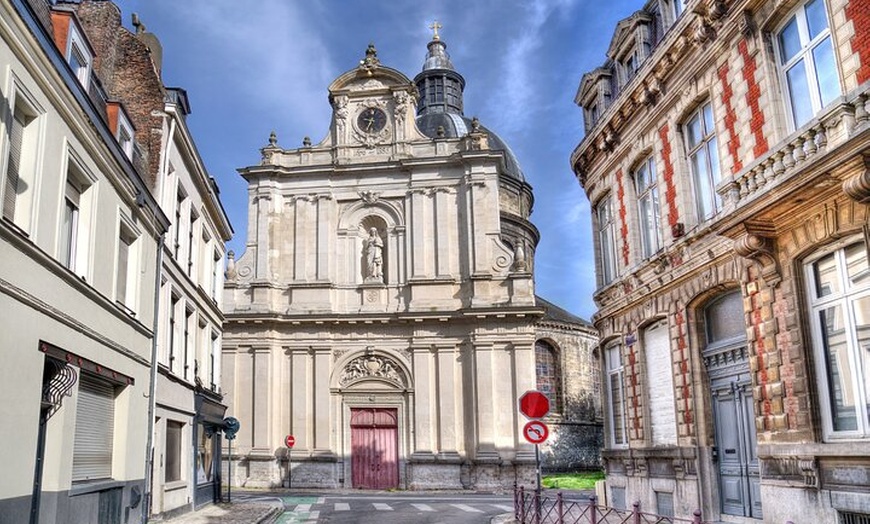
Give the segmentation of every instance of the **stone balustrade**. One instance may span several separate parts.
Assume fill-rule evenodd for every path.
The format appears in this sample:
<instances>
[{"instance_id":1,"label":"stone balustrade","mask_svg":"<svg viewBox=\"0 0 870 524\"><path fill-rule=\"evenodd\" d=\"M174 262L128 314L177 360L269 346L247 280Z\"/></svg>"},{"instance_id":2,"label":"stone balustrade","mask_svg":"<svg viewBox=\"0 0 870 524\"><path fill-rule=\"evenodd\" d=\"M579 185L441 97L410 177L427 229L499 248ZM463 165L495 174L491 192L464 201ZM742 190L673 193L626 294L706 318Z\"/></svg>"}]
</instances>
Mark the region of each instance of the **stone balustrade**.
<instances>
[{"instance_id":1,"label":"stone balustrade","mask_svg":"<svg viewBox=\"0 0 870 524\"><path fill-rule=\"evenodd\" d=\"M774 186L780 185L799 173L809 164L822 158L858 133L870 126L870 84L865 84L862 88L843 98L841 102L790 135L767 153L718 186L717 191L723 198L726 210L734 210L753 200Z\"/></svg>"}]
</instances>

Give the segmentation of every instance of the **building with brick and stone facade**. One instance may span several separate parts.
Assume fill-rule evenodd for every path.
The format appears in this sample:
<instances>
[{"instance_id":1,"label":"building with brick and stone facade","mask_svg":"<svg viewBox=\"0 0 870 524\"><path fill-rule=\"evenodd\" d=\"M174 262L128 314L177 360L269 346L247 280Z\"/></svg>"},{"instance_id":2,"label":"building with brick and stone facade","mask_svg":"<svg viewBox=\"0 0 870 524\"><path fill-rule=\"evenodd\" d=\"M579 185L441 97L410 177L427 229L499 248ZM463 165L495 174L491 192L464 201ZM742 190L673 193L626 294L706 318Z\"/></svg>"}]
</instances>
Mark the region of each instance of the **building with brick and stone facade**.
<instances>
[{"instance_id":1,"label":"building with brick and stone facade","mask_svg":"<svg viewBox=\"0 0 870 524\"><path fill-rule=\"evenodd\" d=\"M34 19L28 29L49 59L63 58L54 74L70 75L75 103L68 99L41 101L39 91L12 60L7 99L17 107L5 120L11 138L4 154L6 218L43 249L56 248L60 263L82 280L73 285L109 298L102 308L121 315L127 334L75 300L48 301L55 315L81 318L68 325L105 346L67 342L60 330L45 330L25 317L12 316L20 336L38 337L47 354L42 383L57 399L44 399L39 436L48 440L22 455L45 465L29 482L32 495L16 501L29 504L31 522L121 522L186 511L219 498L220 430L225 409L220 394L220 341L223 319L219 300L223 284L224 244L233 233L218 197L218 189L199 156L186 122L191 107L184 89L165 87L161 77L162 47L134 16L135 32L121 26L121 9L111 1L62 1L30 0L13 6L22 20ZM89 160L90 147L119 148L118 165ZM145 368L142 377L124 371L124 357ZM11 36L4 41L10 49L32 58L43 55L14 48L19 43ZM21 505L0 515L22 523ZM56 185L63 196L59 222L56 197L50 190ZM111 179L126 173L142 187ZM55 460L57 452L73 457L71 471L67 459ZM74 393L72 400L63 400L66 386ZM52 173L65 174L65 182L52 180ZM57 358L66 359L68 366L57 366Z\"/></svg>"},{"instance_id":2,"label":"building with brick and stone facade","mask_svg":"<svg viewBox=\"0 0 870 524\"><path fill-rule=\"evenodd\" d=\"M306 137L300 148L282 148L274 134L263 149L261 164L240 169L249 186L249 221L246 251L238 260L230 259L225 290L227 321L223 348L224 384L230 413L242 422L231 455L233 485L277 486L288 481L288 464L293 487L496 489L533 481L535 452L520 434L525 420L516 409L519 395L536 386L536 340L550 372L585 358L587 373L594 373L593 342L577 342L595 335L579 318L551 326L549 338L539 338L536 324L545 311L536 304L532 275L538 232L529 220L534 196L513 154L497 135L463 113L464 79L454 68L438 35L429 44L423 70L414 80L380 63L373 45L358 66L336 78L327 91L334 111L326 138L314 144ZM563 394L552 372L544 382L555 396ZM568 383L568 402L586 402ZM283 438L294 434L296 445L287 451Z\"/></svg>"},{"instance_id":3,"label":"building with brick and stone facade","mask_svg":"<svg viewBox=\"0 0 870 524\"><path fill-rule=\"evenodd\" d=\"M571 156L571 164L592 205L598 278L596 326L600 330L604 372L606 503L619 507L640 500L642 510L686 517L699 507L705 520L736 522L864 522L870 514L870 419L870 271L868 265L870 174L870 6L866 0L742 1L738 0L652 0L617 25L604 65L583 76L576 98L584 113L586 135Z\"/></svg>"}]
</instances>

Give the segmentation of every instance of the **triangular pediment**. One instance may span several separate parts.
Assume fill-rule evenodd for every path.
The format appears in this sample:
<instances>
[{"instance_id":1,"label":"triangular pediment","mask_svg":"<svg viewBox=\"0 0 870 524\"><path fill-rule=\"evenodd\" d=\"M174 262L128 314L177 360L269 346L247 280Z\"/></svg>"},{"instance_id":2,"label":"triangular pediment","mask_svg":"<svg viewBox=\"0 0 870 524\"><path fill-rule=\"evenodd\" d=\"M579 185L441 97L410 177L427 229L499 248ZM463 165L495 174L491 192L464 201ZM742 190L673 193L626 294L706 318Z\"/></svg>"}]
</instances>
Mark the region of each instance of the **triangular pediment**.
<instances>
[{"instance_id":1,"label":"triangular pediment","mask_svg":"<svg viewBox=\"0 0 870 524\"><path fill-rule=\"evenodd\" d=\"M627 40L634 38L637 25L650 23L654 19L651 14L640 9L628 17L619 22L616 27L610 45L606 54L610 58L616 60L620 51Z\"/></svg>"}]
</instances>

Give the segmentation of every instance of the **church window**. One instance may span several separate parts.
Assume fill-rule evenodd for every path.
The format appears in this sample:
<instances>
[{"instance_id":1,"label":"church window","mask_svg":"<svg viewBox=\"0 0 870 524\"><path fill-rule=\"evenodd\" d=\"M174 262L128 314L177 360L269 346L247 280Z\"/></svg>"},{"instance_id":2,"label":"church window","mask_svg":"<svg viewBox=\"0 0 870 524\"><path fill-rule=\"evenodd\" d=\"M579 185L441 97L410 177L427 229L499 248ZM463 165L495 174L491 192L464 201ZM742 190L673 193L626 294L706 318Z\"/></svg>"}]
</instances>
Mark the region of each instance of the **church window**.
<instances>
[{"instance_id":1,"label":"church window","mask_svg":"<svg viewBox=\"0 0 870 524\"><path fill-rule=\"evenodd\" d=\"M827 251L809 261L805 266L815 359L825 439L870 437L870 357L870 267L868 263L868 249L865 242L859 241Z\"/></svg>"},{"instance_id":2,"label":"church window","mask_svg":"<svg viewBox=\"0 0 870 524\"><path fill-rule=\"evenodd\" d=\"M600 272L603 286L613 281L616 275L615 224L612 209L611 197L608 196L600 202L596 208L599 249Z\"/></svg>"},{"instance_id":3,"label":"church window","mask_svg":"<svg viewBox=\"0 0 870 524\"><path fill-rule=\"evenodd\" d=\"M535 345L536 375L537 389L545 394L548 398L550 402L550 409L551 413L562 413L562 397L561 374L559 362L559 354L554 346L544 340L538 340Z\"/></svg>"},{"instance_id":4,"label":"church window","mask_svg":"<svg viewBox=\"0 0 870 524\"><path fill-rule=\"evenodd\" d=\"M661 239L659 209L659 198L657 186L657 176L653 157L649 157L638 167L633 176L638 203L638 210L640 225L643 256L647 258L658 252L661 247Z\"/></svg>"},{"instance_id":5,"label":"church window","mask_svg":"<svg viewBox=\"0 0 870 524\"><path fill-rule=\"evenodd\" d=\"M626 408L624 390L624 370L621 352L621 346L617 343L611 343L605 349L607 404L609 431L609 439L612 446L617 447L625 446L628 442L626 416Z\"/></svg>"},{"instance_id":6,"label":"church window","mask_svg":"<svg viewBox=\"0 0 870 524\"><path fill-rule=\"evenodd\" d=\"M684 127L688 161L692 175L698 220L703 221L712 217L721 208L721 200L716 190L721 178L712 106L710 102L706 102L697 108L689 118Z\"/></svg>"},{"instance_id":7,"label":"church window","mask_svg":"<svg viewBox=\"0 0 870 524\"><path fill-rule=\"evenodd\" d=\"M776 50L792 124L796 128L804 124L842 93L837 69L828 17L824 0L812 0L801 4L777 34Z\"/></svg>"}]
</instances>

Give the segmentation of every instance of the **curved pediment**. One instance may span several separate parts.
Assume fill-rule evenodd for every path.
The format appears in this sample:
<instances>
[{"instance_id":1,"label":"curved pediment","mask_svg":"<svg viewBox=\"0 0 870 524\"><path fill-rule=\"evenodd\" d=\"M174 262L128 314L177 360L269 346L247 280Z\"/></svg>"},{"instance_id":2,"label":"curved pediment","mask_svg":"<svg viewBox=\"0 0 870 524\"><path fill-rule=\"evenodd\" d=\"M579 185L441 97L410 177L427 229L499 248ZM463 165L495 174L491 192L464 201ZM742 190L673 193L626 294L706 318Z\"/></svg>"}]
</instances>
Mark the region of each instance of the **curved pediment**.
<instances>
[{"instance_id":1,"label":"curved pediment","mask_svg":"<svg viewBox=\"0 0 870 524\"><path fill-rule=\"evenodd\" d=\"M331 96L342 93L357 91L375 91L381 89L388 90L394 87L400 87L409 88L413 86L410 79L398 70L382 65L377 57L377 51L371 43L366 51L366 55L357 67L342 74L331 83L328 89Z\"/></svg>"},{"instance_id":2,"label":"curved pediment","mask_svg":"<svg viewBox=\"0 0 870 524\"><path fill-rule=\"evenodd\" d=\"M379 389L406 390L411 387L409 370L398 360L391 355L376 351L366 350L366 352L352 356L337 366L333 378L333 387L346 388L361 387Z\"/></svg>"}]
</instances>

